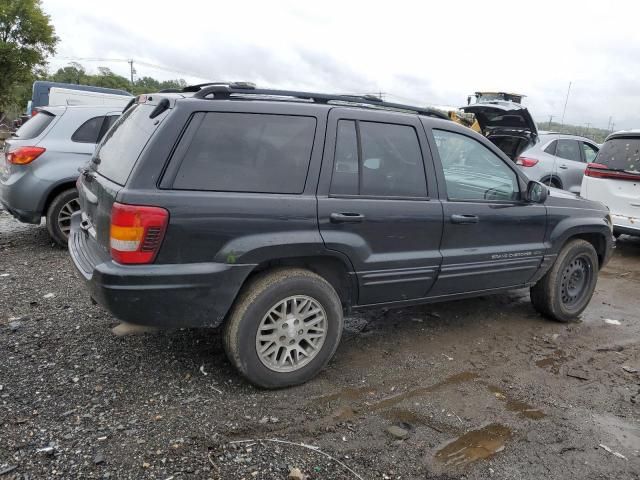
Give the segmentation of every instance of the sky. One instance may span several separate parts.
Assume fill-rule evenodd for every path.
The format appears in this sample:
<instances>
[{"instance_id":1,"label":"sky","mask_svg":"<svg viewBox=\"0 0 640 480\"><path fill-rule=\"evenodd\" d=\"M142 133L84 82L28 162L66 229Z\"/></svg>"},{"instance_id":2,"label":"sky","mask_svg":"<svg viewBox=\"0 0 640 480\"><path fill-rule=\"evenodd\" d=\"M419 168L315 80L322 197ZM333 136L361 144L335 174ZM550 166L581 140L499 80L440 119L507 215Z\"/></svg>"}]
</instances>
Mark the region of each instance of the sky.
<instances>
[{"instance_id":1,"label":"sky","mask_svg":"<svg viewBox=\"0 0 640 480\"><path fill-rule=\"evenodd\" d=\"M607 128L611 116L616 129L640 128L640 1L612 1L539 0L535 2L450 0L442 2L377 1L253 1L228 2L191 0L181 7L180 3L154 0L42 0L43 8L50 15L60 42L48 68L54 70L76 60L92 72L103 65L124 76L129 76L128 59L133 59L137 75L162 79L183 78L192 84L207 81L251 81L261 86L335 93L361 94L383 92L386 100L419 105L464 105L468 95L476 91L510 91L527 95L524 103L537 121L561 121L570 81L571 85L564 123Z\"/></svg>"}]
</instances>

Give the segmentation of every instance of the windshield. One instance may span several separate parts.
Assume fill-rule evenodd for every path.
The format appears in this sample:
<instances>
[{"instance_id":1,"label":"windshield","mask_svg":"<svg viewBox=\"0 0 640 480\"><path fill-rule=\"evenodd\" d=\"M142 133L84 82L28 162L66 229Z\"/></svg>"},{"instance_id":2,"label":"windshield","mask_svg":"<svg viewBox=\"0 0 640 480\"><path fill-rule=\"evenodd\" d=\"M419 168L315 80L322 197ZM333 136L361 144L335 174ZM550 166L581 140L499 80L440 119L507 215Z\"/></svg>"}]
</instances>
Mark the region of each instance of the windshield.
<instances>
[{"instance_id":1,"label":"windshield","mask_svg":"<svg viewBox=\"0 0 640 480\"><path fill-rule=\"evenodd\" d=\"M32 139L38 137L47 127L51 123L55 117L55 115L47 111L41 111L30 119L22 126L17 130L14 136L22 140Z\"/></svg>"},{"instance_id":2,"label":"windshield","mask_svg":"<svg viewBox=\"0 0 640 480\"><path fill-rule=\"evenodd\" d=\"M96 171L105 177L121 185L125 184L140 154L157 126L155 120L149 118L149 114L154 107L149 105L137 105L132 107L124 113L107 133L97 148L92 163L95 167Z\"/></svg>"},{"instance_id":3,"label":"windshield","mask_svg":"<svg viewBox=\"0 0 640 480\"><path fill-rule=\"evenodd\" d=\"M595 160L595 162L606 166L611 169L620 170L640 174L640 138L635 137L633 138L616 138L606 141L600 150Z\"/></svg>"}]
</instances>

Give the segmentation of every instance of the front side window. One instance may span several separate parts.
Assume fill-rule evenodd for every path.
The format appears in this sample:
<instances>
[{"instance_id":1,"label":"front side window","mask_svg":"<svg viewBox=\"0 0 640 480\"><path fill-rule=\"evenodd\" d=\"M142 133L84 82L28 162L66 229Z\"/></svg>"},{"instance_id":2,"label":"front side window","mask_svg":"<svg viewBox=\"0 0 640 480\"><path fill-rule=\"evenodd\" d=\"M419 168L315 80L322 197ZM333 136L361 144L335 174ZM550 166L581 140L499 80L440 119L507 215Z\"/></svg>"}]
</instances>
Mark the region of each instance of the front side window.
<instances>
[{"instance_id":1,"label":"front side window","mask_svg":"<svg viewBox=\"0 0 640 480\"><path fill-rule=\"evenodd\" d=\"M569 160L581 162L582 158L580 152L580 147L578 141L574 140L558 140L558 142L555 155L561 158Z\"/></svg>"},{"instance_id":2,"label":"front side window","mask_svg":"<svg viewBox=\"0 0 640 480\"><path fill-rule=\"evenodd\" d=\"M582 142L582 146L584 154L585 162L590 163L594 161L597 155L598 151L595 147L585 142Z\"/></svg>"},{"instance_id":3,"label":"front side window","mask_svg":"<svg viewBox=\"0 0 640 480\"><path fill-rule=\"evenodd\" d=\"M211 112L203 115L201 119L195 119L196 129L177 172L173 185L177 189L216 191L268 193L302 193L308 171L316 124L315 118L309 117L263 114Z\"/></svg>"},{"instance_id":4,"label":"front side window","mask_svg":"<svg viewBox=\"0 0 640 480\"><path fill-rule=\"evenodd\" d=\"M427 196L426 182L421 151L416 131L413 127L405 125L347 120L340 120L338 124L333 175L330 193L336 195L359 195L378 197L418 197L423 198ZM360 156L358 146L358 138L360 142Z\"/></svg>"},{"instance_id":5,"label":"front side window","mask_svg":"<svg viewBox=\"0 0 640 480\"><path fill-rule=\"evenodd\" d=\"M504 163L502 159L479 142L465 135L448 131L434 129L433 133L444 172L448 196L449 200L474 201L517 201L520 196L517 175Z\"/></svg>"},{"instance_id":6,"label":"front side window","mask_svg":"<svg viewBox=\"0 0 640 480\"><path fill-rule=\"evenodd\" d=\"M82 143L97 143L99 140L99 135L105 119L105 116L97 116L85 121L73 134L71 138L72 141Z\"/></svg>"}]
</instances>

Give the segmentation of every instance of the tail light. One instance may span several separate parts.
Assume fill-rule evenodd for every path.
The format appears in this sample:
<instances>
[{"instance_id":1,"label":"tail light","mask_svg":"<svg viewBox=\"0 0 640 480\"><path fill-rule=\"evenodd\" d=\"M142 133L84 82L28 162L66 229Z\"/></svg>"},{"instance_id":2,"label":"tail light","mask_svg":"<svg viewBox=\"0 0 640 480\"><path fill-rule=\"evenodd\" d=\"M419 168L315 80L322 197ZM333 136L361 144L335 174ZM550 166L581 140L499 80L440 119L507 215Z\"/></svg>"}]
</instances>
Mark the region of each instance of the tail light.
<instances>
[{"instance_id":1,"label":"tail light","mask_svg":"<svg viewBox=\"0 0 640 480\"><path fill-rule=\"evenodd\" d=\"M123 264L148 264L154 261L164 237L169 216L168 211L161 207L142 206L121 204L116 202L112 205L110 233L110 249L112 258L117 262Z\"/></svg>"},{"instance_id":2,"label":"tail light","mask_svg":"<svg viewBox=\"0 0 640 480\"><path fill-rule=\"evenodd\" d=\"M35 109L33 109L31 113L31 118L32 118L39 113L39 110Z\"/></svg>"},{"instance_id":3,"label":"tail light","mask_svg":"<svg viewBox=\"0 0 640 480\"><path fill-rule=\"evenodd\" d=\"M30 163L40 156L40 155L46 151L46 149L41 147L29 146L24 147L20 147L15 150L8 152L6 158L9 163L17 165L25 165Z\"/></svg>"},{"instance_id":4,"label":"tail light","mask_svg":"<svg viewBox=\"0 0 640 480\"><path fill-rule=\"evenodd\" d=\"M532 167L536 165L539 161L538 159L534 159L526 157L518 157L516 160L516 164L525 167Z\"/></svg>"},{"instance_id":5,"label":"tail light","mask_svg":"<svg viewBox=\"0 0 640 480\"><path fill-rule=\"evenodd\" d=\"M636 181L640 181L640 173L632 173L616 170L612 170L606 165L598 163L590 163L587 167L584 174L586 176L595 178L627 180Z\"/></svg>"}]
</instances>

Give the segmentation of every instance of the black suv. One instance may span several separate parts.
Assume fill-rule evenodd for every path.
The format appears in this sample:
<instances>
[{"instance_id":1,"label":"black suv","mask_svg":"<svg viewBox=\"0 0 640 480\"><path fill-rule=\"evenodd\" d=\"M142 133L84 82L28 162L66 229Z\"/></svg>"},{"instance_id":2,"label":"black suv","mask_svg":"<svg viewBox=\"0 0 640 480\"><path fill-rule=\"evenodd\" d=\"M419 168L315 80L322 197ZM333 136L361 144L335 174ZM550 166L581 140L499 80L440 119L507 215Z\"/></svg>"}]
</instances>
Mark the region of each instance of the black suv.
<instances>
[{"instance_id":1,"label":"black suv","mask_svg":"<svg viewBox=\"0 0 640 480\"><path fill-rule=\"evenodd\" d=\"M138 97L108 132L78 182L82 210L73 217L68 249L93 298L118 318L130 323L168 327L224 327L224 344L230 361L253 383L267 388L302 383L320 372L337 349L343 325L343 312L370 306L404 306L530 287L533 306L551 318L565 322L584 311L593 293L599 269L608 261L613 244L610 218L605 206L527 180L511 160L487 139L433 111L383 102L375 98L258 89L245 84L191 86L179 93L159 93Z\"/></svg>"}]
</instances>

